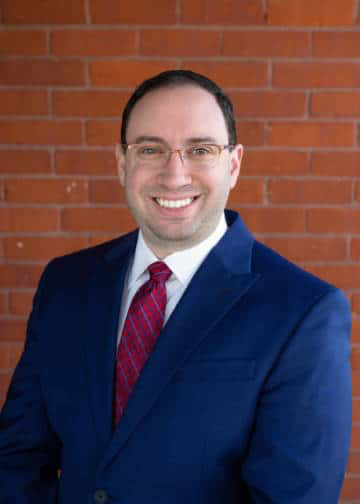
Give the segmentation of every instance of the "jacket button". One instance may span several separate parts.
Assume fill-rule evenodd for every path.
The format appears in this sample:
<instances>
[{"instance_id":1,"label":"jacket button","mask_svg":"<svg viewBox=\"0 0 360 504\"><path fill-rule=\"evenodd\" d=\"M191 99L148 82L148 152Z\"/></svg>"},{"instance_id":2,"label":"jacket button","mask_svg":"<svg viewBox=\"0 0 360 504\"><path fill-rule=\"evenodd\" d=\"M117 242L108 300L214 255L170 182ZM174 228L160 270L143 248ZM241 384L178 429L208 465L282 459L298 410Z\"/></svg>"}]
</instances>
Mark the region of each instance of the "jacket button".
<instances>
[{"instance_id":1,"label":"jacket button","mask_svg":"<svg viewBox=\"0 0 360 504\"><path fill-rule=\"evenodd\" d=\"M104 490L99 489L95 491L93 498L95 504L105 504L108 500L108 495L106 491Z\"/></svg>"}]
</instances>

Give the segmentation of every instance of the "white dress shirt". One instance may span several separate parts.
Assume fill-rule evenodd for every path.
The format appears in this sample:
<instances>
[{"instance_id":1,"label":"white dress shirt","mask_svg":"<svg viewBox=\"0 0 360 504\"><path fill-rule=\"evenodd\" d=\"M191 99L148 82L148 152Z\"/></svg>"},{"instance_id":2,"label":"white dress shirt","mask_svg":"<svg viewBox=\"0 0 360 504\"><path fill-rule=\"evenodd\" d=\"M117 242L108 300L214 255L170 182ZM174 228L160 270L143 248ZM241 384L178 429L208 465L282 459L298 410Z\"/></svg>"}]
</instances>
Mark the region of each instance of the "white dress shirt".
<instances>
[{"instance_id":1,"label":"white dress shirt","mask_svg":"<svg viewBox=\"0 0 360 504\"><path fill-rule=\"evenodd\" d=\"M205 240L193 247L175 252L169 255L162 260L173 272L166 284L167 300L164 322L165 325L195 273L210 251L224 235L227 229L224 213L215 229ZM150 264L159 260L148 247L140 229L138 236L136 247L133 259L130 265L126 276L120 310L118 330L118 344L120 340L126 316L133 298L138 290L149 278L149 274L147 269Z\"/></svg>"}]
</instances>

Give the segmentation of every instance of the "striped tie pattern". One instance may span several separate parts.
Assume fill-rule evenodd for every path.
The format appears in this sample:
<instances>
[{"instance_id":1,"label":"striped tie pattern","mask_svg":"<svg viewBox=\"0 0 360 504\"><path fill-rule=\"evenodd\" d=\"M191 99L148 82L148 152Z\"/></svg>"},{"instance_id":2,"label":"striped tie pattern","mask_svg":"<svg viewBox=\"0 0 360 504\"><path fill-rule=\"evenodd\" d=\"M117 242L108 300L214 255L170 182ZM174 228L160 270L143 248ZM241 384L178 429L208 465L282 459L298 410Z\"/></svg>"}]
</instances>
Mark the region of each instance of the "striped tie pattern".
<instances>
[{"instance_id":1,"label":"striped tie pattern","mask_svg":"<svg viewBox=\"0 0 360 504\"><path fill-rule=\"evenodd\" d=\"M172 272L165 263L159 261L152 264L148 267L150 276L149 280L139 288L132 301L125 321L116 359L114 391L114 426L119 422L131 393L142 369L147 360L163 326L167 298L165 284Z\"/></svg>"}]
</instances>

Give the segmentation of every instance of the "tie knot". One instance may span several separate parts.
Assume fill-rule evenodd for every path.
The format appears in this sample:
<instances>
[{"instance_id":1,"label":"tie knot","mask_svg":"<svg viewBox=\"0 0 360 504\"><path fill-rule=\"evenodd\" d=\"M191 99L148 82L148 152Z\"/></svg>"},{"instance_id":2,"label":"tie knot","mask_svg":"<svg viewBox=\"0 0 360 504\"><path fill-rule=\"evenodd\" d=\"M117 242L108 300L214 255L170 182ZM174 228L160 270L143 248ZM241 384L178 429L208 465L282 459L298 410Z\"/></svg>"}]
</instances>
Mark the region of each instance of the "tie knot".
<instances>
[{"instance_id":1,"label":"tie knot","mask_svg":"<svg viewBox=\"0 0 360 504\"><path fill-rule=\"evenodd\" d=\"M165 283L169 278L171 276L172 272L168 266L163 262L159 261L150 264L148 268L148 269L150 276L150 280L157 282L161 282Z\"/></svg>"}]
</instances>

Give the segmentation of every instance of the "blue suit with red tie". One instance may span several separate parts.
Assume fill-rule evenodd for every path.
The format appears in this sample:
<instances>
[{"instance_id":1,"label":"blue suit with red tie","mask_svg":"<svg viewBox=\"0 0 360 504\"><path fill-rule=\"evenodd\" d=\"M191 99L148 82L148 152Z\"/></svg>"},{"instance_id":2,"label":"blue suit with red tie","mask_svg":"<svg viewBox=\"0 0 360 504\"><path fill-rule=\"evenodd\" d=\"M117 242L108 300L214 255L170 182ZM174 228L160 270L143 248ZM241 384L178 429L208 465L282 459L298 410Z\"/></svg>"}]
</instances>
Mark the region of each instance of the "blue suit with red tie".
<instances>
[{"instance_id":1,"label":"blue suit with red tie","mask_svg":"<svg viewBox=\"0 0 360 504\"><path fill-rule=\"evenodd\" d=\"M351 420L351 390L349 357L350 311L345 297L339 290L303 271L254 239L237 214L227 211L228 230L199 268L163 330L140 376L117 428L112 427L113 383L118 317L125 276L136 244L136 232L99 246L56 259L45 269L34 301L24 352L16 369L0 419L0 504L196 504L337 504L347 460Z\"/></svg>"}]
</instances>

